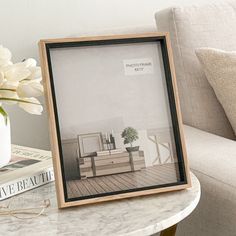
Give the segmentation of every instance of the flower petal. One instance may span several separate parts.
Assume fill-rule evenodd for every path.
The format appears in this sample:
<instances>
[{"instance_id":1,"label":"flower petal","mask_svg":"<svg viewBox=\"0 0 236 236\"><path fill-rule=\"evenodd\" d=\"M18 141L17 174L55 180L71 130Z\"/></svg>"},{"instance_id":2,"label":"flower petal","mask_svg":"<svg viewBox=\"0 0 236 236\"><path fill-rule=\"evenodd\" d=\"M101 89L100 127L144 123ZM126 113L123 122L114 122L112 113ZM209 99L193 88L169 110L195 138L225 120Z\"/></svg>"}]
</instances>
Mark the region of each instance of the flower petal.
<instances>
[{"instance_id":1,"label":"flower petal","mask_svg":"<svg viewBox=\"0 0 236 236\"><path fill-rule=\"evenodd\" d=\"M0 66L7 64L11 59L11 55L12 57L10 50L6 48L4 48L1 44L0 46Z\"/></svg>"},{"instance_id":2,"label":"flower petal","mask_svg":"<svg viewBox=\"0 0 236 236\"><path fill-rule=\"evenodd\" d=\"M15 91L7 90L0 90L0 97L11 98L18 98L18 96L16 92Z\"/></svg>"},{"instance_id":3,"label":"flower petal","mask_svg":"<svg viewBox=\"0 0 236 236\"><path fill-rule=\"evenodd\" d=\"M20 81L24 79L25 79L31 75L31 72L27 69L23 63L16 63L18 64L14 64L10 66L9 65L7 70L5 70L5 78L10 81Z\"/></svg>"},{"instance_id":4,"label":"flower petal","mask_svg":"<svg viewBox=\"0 0 236 236\"><path fill-rule=\"evenodd\" d=\"M22 99L26 102L19 102L19 107L20 107L26 111L31 114L40 115L42 114L43 108L39 101L35 98L31 97L33 98L26 98Z\"/></svg>"},{"instance_id":5,"label":"flower petal","mask_svg":"<svg viewBox=\"0 0 236 236\"><path fill-rule=\"evenodd\" d=\"M0 71L0 87L4 82L4 73Z\"/></svg>"},{"instance_id":6,"label":"flower petal","mask_svg":"<svg viewBox=\"0 0 236 236\"><path fill-rule=\"evenodd\" d=\"M37 61L36 60L32 58L29 58L23 61L23 63L24 63L26 67L36 67L37 63Z\"/></svg>"},{"instance_id":7,"label":"flower petal","mask_svg":"<svg viewBox=\"0 0 236 236\"><path fill-rule=\"evenodd\" d=\"M41 68L37 66L35 67L29 67L28 69L30 70L31 74L28 78L28 79L33 80L39 80L41 81L42 79Z\"/></svg>"},{"instance_id":8,"label":"flower petal","mask_svg":"<svg viewBox=\"0 0 236 236\"><path fill-rule=\"evenodd\" d=\"M15 91L5 90L0 90L0 101L1 99L1 98L10 99L19 99L19 98L16 92ZM0 102L5 102L3 103L11 105L19 103L17 101L9 100L3 100Z\"/></svg>"},{"instance_id":9,"label":"flower petal","mask_svg":"<svg viewBox=\"0 0 236 236\"><path fill-rule=\"evenodd\" d=\"M1 88L8 89L15 89L16 90L19 84L19 82L17 81L8 81L4 79L3 86L2 84Z\"/></svg>"},{"instance_id":10,"label":"flower petal","mask_svg":"<svg viewBox=\"0 0 236 236\"><path fill-rule=\"evenodd\" d=\"M43 87L40 83L32 81L28 82L29 81L22 81L21 83L20 81L18 88L17 87L17 92L20 97L37 97L42 95L43 93Z\"/></svg>"}]
</instances>

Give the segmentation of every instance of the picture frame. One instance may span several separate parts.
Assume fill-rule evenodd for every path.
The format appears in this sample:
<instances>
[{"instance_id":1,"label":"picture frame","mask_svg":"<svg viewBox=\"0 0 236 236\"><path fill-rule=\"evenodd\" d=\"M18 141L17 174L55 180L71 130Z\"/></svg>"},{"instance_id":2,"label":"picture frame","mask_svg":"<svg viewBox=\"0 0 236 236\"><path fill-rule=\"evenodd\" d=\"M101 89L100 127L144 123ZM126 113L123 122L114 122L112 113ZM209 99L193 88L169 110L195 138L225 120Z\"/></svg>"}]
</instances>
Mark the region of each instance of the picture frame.
<instances>
[{"instance_id":1,"label":"picture frame","mask_svg":"<svg viewBox=\"0 0 236 236\"><path fill-rule=\"evenodd\" d=\"M173 59L170 41L168 33L146 33L144 34L135 34L43 40L39 41L40 55L47 107L49 115L50 133L58 204L59 208L82 205L165 192L185 189L191 187L191 181L182 126L182 121L177 90ZM70 138L84 132L88 134L92 131L106 133L106 140L116 139L116 149L102 152L100 156L84 157L79 168L83 175L78 179L69 180L65 178L65 171L64 166L69 156L63 155L62 139ZM156 159L157 154L147 135L158 136L158 129L171 130L170 144L168 145L174 157L172 161L167 161L159 159L159 163L152 164L152 158ZM169 155L162 148L162 158Z\"/></svg>"},{"instance_id":2,"label":"picture frame","mask_svg":"<svg viewBox=\"0 0 236 236\"><path fill-rule=\"evenodd\" d=\"M92 155L97 151L102 151L103 149L102 134L99 132L95 133L81 134L78 135L78 139L80 154L81 157L91 156Z\"/></svg>"}]
</instances>

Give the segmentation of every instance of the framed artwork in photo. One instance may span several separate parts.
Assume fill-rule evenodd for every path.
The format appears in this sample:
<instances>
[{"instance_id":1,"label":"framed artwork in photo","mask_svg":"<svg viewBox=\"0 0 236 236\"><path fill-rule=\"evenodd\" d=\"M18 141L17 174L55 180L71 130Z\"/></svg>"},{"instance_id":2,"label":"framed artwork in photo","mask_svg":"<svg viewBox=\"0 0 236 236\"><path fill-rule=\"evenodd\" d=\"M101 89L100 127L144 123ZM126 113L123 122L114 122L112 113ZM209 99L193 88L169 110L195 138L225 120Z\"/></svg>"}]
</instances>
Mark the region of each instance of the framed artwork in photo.
<instances>
[{"instance_id":1,"label":"framed artwork in photo","mask_svg":"<svg viewBox=\"0 0 236 236\"><path fill-rule=\"evenodd\" d=\"M102 135L101 133L90 133L88 134L79 134L78 137L79 147L80 153L80 157L92 156L95 155L96 152L101 151L103 150Z\"/></svg>"},{"instance_id":2,"label":"framed artwork in photo","mask_svg":"<svg viewBox=\"0 0 236 236\"><path fill-rule=\"evenodd\" d=\"M88 204L157 193L184 189L191 186L188 162L182 128L182 122L179 105L172 54L168 33L148 33L135 35L121 35L41 40L39 44L49 118L56 186L59 208ZM71 153L76 153L76 151L64 147L62 140L78 140L79 154L76 161ZM78 172L74 178L70 177L66 172L76 168Z\"/></svg>"}]
</instances>

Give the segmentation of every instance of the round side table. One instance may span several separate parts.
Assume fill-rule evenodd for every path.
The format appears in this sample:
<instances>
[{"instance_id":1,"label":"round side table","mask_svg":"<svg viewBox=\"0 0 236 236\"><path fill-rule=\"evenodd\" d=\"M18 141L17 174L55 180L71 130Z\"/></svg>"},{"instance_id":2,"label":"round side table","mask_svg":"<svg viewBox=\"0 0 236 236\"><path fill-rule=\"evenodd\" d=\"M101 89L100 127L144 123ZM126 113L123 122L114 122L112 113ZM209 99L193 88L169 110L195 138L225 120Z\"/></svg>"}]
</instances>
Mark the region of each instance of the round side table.
<instances>
[{"instance_id":1,"label":"round side table","mask_svg":"<svg viewBox=\"0 0 236 236\"><path fill-rule=\"evenodd\" d=\"M57 207L54 183L48 184L42 187L32 190L8 200L2 201L0 204L2 206L7 205L11 200L11 206L15 208L34 207L39 206L44 199L50 199L51 205L46 211L46 215L31 219L24 220L15 218L10 216L0 216L0 231L4 236L13 235L35 236L40 235L45 235L49 236L58 235L83 236L141 236L150 235L161 232L161 236L171 236L175 235L177 224L189 215L196 207L200 198L200 184L197 178L191 173L192 183L192 187L188 189L174 192L165 193L110 202L99 204L69 208L58 211Z\"/></svg>"}]
</instances>

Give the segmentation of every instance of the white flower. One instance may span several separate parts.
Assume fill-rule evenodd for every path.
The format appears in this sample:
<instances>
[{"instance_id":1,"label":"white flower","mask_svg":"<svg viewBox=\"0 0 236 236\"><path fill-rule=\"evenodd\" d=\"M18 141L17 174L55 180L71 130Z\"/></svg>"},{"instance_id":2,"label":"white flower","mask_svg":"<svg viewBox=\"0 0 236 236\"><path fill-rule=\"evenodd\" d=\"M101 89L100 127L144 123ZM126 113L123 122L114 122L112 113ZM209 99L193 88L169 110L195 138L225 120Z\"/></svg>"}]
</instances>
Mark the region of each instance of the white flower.
<instances>
[{"instance_id":1,"label":"white flower","mask_svg":"<svg viewBox=\"0 0 236 236\"><path fill-rule=\"evenodd\" d=\"M0 66L5 66L9 64L11 59L11 55L12 56L10 51L8 50L10 49L4 48L1 44L0 46Z\"/></svg>"},{"instance_id":2,"label":"white flower","mask_svg":"<svg viewBox=\"0 0 236 236\"><path fill-rule=\"evenodd\" d=\"M20 107L26 111L31 114L40 115L42 114L43 108L39 101L35 98L31 97L33 98L25 98L21 100L23 101L19 101L19 107Z\"/></svg>"},{"instance_id":3,"label":"white flower","mask_svg":"<svg viewBox=\"0 0 236 236\"><path fill-rule=\"evenodd\" d=\"M31 75L26 79L33 80L37 80L39 83L42 79L41 70L41 68L37 66L33 67L30 67L28 68L31 73Z\"/></svg>"},{"instance_id":4,"label":"white flower","mask_svg":"<svg viewBox=\"0 0 236 236\"><path fill-rule=\"evenodd\" d=\"M20 81L24 79L25 79L31 75L31 73L29 69L27 69L23 63L17 63L12 65L11 65L4 69L5 78L10 81Z\"/></svg>"},{"instance_id":5,"label":"white flower","mask_svg":"<svg viewBox=\"0 0 236 236\"><path fill-rule=\"evenodd\" d=\"M43 92L43 87L39 82L32 80L34 81L27 81L27 80L19 83L19 85L17 89L17 93L19 97L35 97L42 96Z\"/></svg>"},{"instance_id":6,"label":"white flower","mask_svg":"<svg viewBox=\"0 0 236 236\"><path fill-rule=\"evenodd\" d=\"M19 98L16 92L16 89L18 85L18 82L12 82L6 81L5 78L3 83L1 87L0 85L0 101L2 97L3 98L7 100L4 100L5 103L10 104L17 104L17 103L16 99L20 99Z\"/></svg>"},{"instance_id":7,"label":"white flower","mask_svg":"<svg viewBox=\"0 0 236 236\"><path fill-rule=\"evenodd\" d=\"M37 64L36 59L30 58L18 63L13 64L11 61L11 52L6 48L0 47L0 107L2 104L2 102L9 104L17 104L23 109L28 112L32 114L40 115L44 109L40 103L35 97L41 96L43 93L43 87L40 82L42 81L41 74L41 68L35 65Z\"/></svg>"},{"instance_id":8,"label":"white flower","mask_svg":"<svg viewBox=\"0 0 236 236\"><path fill-rule=\"evenodd\" d=\"M27 59L22 62L24 63L26 67L36 67L37 63L35 59L31 58Z\"/></svg>"}]
</instances>

